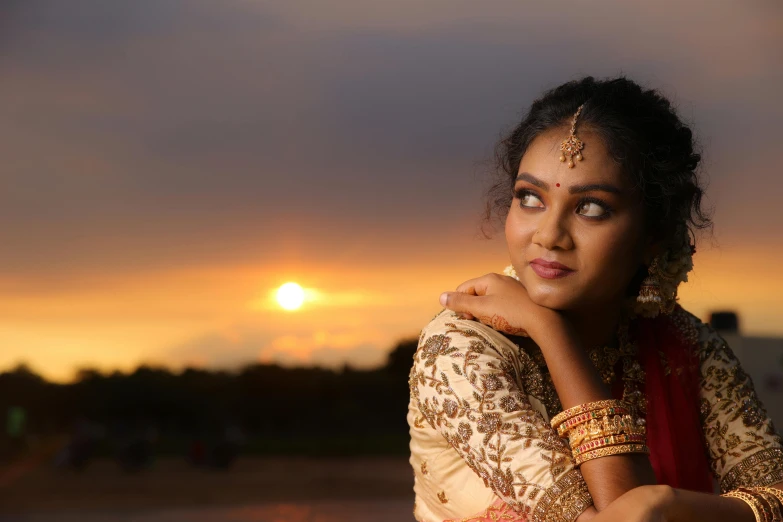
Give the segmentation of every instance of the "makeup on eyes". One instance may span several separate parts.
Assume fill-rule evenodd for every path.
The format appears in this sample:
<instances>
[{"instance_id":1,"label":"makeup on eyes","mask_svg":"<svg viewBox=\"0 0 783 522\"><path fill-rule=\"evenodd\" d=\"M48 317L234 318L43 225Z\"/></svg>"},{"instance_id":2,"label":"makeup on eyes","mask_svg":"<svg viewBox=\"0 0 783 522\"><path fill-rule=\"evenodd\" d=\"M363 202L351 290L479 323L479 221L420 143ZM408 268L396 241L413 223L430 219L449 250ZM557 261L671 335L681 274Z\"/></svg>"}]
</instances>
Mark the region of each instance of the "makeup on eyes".
<instances>
[{"instance_id":1,"label":"makeup on eyes","mask_svg":"<svg viewBox=\"0 0 783 522\"><path fill-rule=\"evenodd\" d=\"M591 220L602 220L611 216L614 211L613 207L603 200L599 198L591 196L581 196L576 204L575 208L578 215ZM534 190L529 188L522 187L514 190L514 197L520 200L520 207L527 209L541 209L542 207L521 204L525 196L532 196L539 200L543 206L542 196ZM604 211L601 215L593 216L579 213L578 210L589 204L593 204L599 206Z\"/></svg>"}]
</instances>

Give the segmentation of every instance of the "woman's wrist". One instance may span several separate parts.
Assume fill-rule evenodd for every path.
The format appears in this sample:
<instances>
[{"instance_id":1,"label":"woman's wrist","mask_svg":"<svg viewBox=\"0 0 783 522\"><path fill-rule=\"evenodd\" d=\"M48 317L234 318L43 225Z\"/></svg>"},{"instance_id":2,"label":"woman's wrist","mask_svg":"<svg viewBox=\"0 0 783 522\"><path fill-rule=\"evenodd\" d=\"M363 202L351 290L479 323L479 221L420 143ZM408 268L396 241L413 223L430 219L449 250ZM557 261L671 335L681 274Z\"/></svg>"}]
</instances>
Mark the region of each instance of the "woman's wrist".
<instances>
[{"instance_id":1,"label":"woman's wrist","mask_svg":"<svg viewBox=\"0 0 783 522\"><path fill-rule=\"evenodd\" d=\"M538 319L528 331L531 338L540 348L545 356L548 354L554 355L563 351L578 348L578 338L567 320L558 312L550 310L541 314Z\"/></svg>"},{"instance_id":2,"label":"woman's wrist","mask_svg":"<svg viewBox=\"0 0 783 522\"><path fill-rule=\"evenodd\" d=\"M753 511L745 501L735 498L729 498L719 495L672 488L667 486L649 486L659 489L657 494L663 520L675 522L683 521L708 520L715 522L729 521L734 522L752 522L755 518ZM668 488L667 492L664 488Z\"/></svg>"},{"instance_id":3,"label":"woman's wrist","mask_svg":"<svg viewBox=\"0 0 783 522\"><path fill-rule=\"evenodd\" d=\"M677 501L677 490L667 485L656 484L654 485L646 485L640 487L650 489L652 497L658 511L664 515L663 520L670 520L670 518L675 509Z\"/></svg>"}]
</instances>

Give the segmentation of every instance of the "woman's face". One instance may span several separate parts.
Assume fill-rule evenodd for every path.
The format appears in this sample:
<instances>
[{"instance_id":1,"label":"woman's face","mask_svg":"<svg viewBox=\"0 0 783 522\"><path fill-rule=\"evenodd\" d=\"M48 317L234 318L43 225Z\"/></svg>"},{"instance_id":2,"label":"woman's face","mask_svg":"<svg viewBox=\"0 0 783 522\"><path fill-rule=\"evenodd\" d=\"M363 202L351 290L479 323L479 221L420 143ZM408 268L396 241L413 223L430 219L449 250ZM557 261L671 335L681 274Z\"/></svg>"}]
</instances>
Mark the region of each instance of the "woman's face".
<instances>
[{"instance_id":1,"label":"woman's face","mask_svg":"<svg viewBox=\"0 0 783 522\"><path fill-rule=\"evenodd\" d=\"M514 188L514 197L506 222L505 233L512 264L533 301L540 305L557 310L581 310L594 306L616 303L623 299L628 285L642 263L650 257L652 244L644 229L643 207L638 195L597 136L587 131L578 132L577 136L584 142L583 161L576 161L574 169L559 161L561 143L568 135L568 129L554 129L537 136L521 160Z\"/></svg>"}]
</instances>

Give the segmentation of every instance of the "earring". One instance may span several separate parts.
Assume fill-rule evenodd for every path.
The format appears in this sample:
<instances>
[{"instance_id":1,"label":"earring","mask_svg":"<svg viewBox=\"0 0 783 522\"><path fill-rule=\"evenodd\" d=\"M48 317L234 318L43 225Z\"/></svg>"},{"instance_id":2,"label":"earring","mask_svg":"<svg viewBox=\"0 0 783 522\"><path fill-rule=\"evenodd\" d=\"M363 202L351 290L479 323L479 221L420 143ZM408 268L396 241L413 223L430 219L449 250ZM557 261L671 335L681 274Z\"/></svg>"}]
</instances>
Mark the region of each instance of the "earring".
<instances>
[{"instance_id":1,"label":"earring","mask_svg":"<svg viewBox=\"0 0 783 522\"><path fill-rule=\"evenodd\" d=\"M654 303L663 309L663 297L661 291L661 285L658 264L658 259L656 256L653 260L648 269L648 275L643 281L640 288L639 294L637 297L637 302L642 303Z\"/></svg>"}]
</instances>

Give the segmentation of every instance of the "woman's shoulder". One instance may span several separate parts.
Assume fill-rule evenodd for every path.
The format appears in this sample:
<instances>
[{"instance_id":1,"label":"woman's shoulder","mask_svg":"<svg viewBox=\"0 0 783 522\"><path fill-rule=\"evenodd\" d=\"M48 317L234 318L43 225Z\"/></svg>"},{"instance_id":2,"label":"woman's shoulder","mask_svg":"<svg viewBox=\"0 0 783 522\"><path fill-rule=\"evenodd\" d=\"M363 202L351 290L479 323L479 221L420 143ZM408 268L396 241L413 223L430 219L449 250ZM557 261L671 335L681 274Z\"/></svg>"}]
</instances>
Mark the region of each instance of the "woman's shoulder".
<instances>
[{"instance_id":1,"label":"woman's shoulder","mask_svg":"<svg viewBox=\"0 0 783 522\"><path fill-rule=\"evenodd\" d=\"M509 351L518 351L519 347L503 334L484 324L475 320L462 319L453 310L443 309L431 319L429 323L422 329L419 338L419 348L424 349L447 345L455 347L472 347L483 350L493 350L499 352L505 356Z\"/></svg>"},{"instance_id":2,"label":"woman's shoulder","mask_svg":"<svg viewBox=\"0 0 783 522\"><path fill-rule=\"evenodd\" d=\"M678 330L685 340L693 344L700 360L703 361L717 357L722 359L731 360L735 359L734 355L730 347L718 330L708 323L703 321L698 317L682 307L678 304L675 308L670 317L671 322Z\"/></svg>"}]
</instances>

